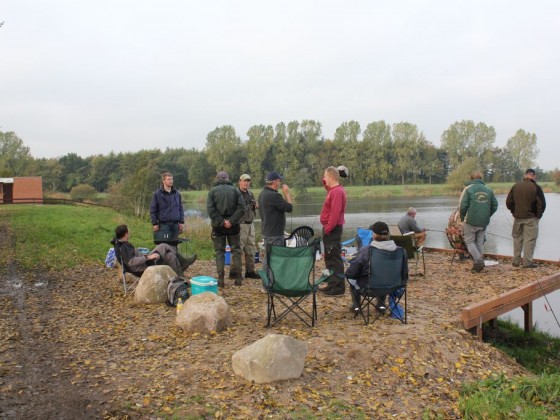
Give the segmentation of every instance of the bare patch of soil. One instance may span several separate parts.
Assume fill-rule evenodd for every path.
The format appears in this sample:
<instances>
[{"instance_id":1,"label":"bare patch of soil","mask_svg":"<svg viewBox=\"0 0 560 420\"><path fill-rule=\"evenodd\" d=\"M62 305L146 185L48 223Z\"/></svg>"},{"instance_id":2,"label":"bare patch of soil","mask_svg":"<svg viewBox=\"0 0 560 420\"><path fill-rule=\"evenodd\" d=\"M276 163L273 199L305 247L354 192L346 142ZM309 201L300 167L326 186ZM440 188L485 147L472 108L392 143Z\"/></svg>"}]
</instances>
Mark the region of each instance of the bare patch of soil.
<instances>
[{"instance_id":1,"label":"bare patch of soil","mask_svg":"<svg viewBox=\"0 0 560 420\"><path fill-rule=\"evenodd\" d=\"M480 274L470 274L470 264L450 264L450 255L429 252L426 256L427 276L410 279L408 291L408 325L386 316L367 327L349 311L350 297L318 296L319 319L315 328L308 328L291 316L272 329L266 329L266 295L260 292L260 281L246 279L242 287L233 287L233 280L226 282L226 289L220 292L232 309L234 324L228 331L215 334L188 334L174 327L175 309L162 305L134 306L130 297L124 297L116 269L92 266L50 274L18 273L12 266L0 270L0 417L35 418L129 418L182 417L286 418L310 416L421 418L424 412L451 418L460 417L457 406L459 391L463 383L501 374L508 376L527 373L519 365L491 346L478 342L462 328L459 316L461 308L556 271L557 267L544 266L534 270L516 269L505 263L490 267ZM230 364L233 353L270 333L286 334L307 342L309 350L302 378L266 385L252 384L234 375ZM189 270L189 275L217 275L211 261L197 261Z\"/></svg>"}]
</instances>

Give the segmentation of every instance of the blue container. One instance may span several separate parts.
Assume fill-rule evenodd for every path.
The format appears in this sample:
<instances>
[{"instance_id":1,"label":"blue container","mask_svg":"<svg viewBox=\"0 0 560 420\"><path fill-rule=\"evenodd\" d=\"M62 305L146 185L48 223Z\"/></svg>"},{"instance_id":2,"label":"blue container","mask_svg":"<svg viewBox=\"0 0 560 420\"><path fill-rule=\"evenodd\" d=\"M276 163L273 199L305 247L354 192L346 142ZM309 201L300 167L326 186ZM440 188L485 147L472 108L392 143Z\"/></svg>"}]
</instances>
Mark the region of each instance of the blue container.
<instances>
[{"instance_id":1,"label":"blue container","mask_svg":"<svg viewBox=\"0 0 560 420\"><path fill-rule=\"evenodd\" d=\"M216 279L208 276L197 276L190 279L191 289L191 295L194 295L206 292L212 292L218 295L218 286L217 288L218 283Z\"/></svg>"},{"instance_id":2,"label":"blue container","mask_svg":"<svg viewBox=\"0 0 560 420\"><path fill-rule=\"evenodd\" d=\"M229 245L227 245L225 251L225 265L230 265L231 263L231 249Z\"/></svg>"}]
</instances>

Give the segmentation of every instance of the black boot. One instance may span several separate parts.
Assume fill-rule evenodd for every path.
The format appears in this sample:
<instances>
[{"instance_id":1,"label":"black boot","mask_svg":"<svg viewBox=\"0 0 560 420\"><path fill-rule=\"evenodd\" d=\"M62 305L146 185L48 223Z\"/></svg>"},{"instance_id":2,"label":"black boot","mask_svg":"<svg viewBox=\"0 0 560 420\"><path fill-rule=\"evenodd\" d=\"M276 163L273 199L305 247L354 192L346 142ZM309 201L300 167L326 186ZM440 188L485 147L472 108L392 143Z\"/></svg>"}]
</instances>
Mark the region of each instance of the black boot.
<instances>
[{"instance_id":1,"label":"black boot","mask_svg":"<svg viewBox=\"0 0 560 420\"><path fill-rule=\"evenodd\" d=\"M182 255L179 253L176 254L181 266L181 268L183 271L185 270L197 260L197 255L195 254L191 255L193 256L186 257Z\"/></svg>"},{"instance_id":2,"label":"black boot","mask_svg":"<svg viewBox=\"0 0 560 420\"><path fill-rule=\"evenodd\" d=\"M229 276L227 276L231 279L236 279L237 277L237 271L235 269L231 269L231 267L229 271Z\"/></svg>"},{"instance_id":3,"label":"black boot","mask_svg":"<svg viewBox=\"0 0 560 420\"><path fill-rule=\"evenodd\" d=\"M242 277L241 273L238 273L238 274L235 280L234 285L237 286L242 286Z\"/></svg>"}]
</instances>

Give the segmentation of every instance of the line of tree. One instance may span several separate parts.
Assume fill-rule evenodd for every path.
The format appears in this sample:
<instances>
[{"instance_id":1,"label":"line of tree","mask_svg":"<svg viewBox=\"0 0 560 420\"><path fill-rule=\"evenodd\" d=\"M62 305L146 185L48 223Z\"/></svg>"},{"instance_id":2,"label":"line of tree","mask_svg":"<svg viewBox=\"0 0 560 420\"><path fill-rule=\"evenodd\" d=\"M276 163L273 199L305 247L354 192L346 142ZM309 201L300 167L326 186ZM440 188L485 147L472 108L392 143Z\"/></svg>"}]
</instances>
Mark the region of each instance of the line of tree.
<instances>
[{"instance_id":1,"label":"line of tree","mask_svg":"<svg viewBox=\"0 0 560 420\"><path fill-rule=\"evenodd\" d=\"M124 191L130 189L151 192L157 187L161 173L166 171L174 173L175 185L182 190L204 190L210 187L217 171L225 170L234 178L245 172L252 175L255 188L263 184L265 173L274 170L283 174L290 186L302 189L319 184L324 168L330 165L345 165L351 170L346 185L407 184L456 182L461 186L466 174L475 169L482 171L485 179L490 182L504 182L518 180L527 167L538 167L536 160L538 153L536 134L520 129L507 140L505 147L495 146L496 132L492 126L467 120L453 123L441 134L441 147L435 147L413 123L401 122L390 125L384 121L370 122L363 131L357 121L344 122L336 130L332 139L324 138L321 123L312 119L272 125L254 125L246 133L247 138L242 140L231 125L219 126L207 135L205 147L201 150L178 148L157 149L83 157L73 153L57 158L33 158L22 140L13 132L0 132L0 176L6 177L30 175L42 175L45 191L70 192L74 187L84 184L90 185L98 192ZM145 205L143 199L134 204L139 208Z\"/></svg>"}]
</instances>

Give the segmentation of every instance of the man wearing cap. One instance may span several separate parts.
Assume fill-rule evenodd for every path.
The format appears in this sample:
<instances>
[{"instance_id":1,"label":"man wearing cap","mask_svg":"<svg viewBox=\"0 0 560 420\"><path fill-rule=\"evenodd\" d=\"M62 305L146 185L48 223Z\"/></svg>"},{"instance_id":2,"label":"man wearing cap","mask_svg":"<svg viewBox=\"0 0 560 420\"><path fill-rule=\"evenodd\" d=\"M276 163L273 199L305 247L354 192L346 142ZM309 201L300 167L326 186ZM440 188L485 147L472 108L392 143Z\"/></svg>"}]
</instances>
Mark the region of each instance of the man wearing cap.
<instances>
[{"instance_id":1,"label":"man wearing cap","mask_svg":"<svg viewBox=\"0 0 560 420\"><path fill-rule=\"evenodd\" d=\"M426 233L427 229L419 227L415 219L417 213L416 208L410 207L405 215L398 221L398 226L402 234L406 234L414 231L414 235L416 247L420 247L425 242L426 238Z\"/></svg>"},{"instance_id":2,"label":"man wearing cap","mask_svg":"<svg viewBox=\"0 0 560 420\"><path fill-rule=\"evenodd\" d=\"M368 228L373 231L373 239L368 247L363 247L358 253L350 262L349 266L346 270L345 274L351 286L352 308L355 312L359 310L359 290L368 286L370 271L370 248L375 248L399 254L401 267L400 271L402 280L408 280L408 264L407 255L403 248L396 245L394 241L390 239L389 228L385 222L378 221ZM376 306L380 312L384 312L386 308L385 296L380 296ZM372 270L379 270L383 271L386 267L378 267L374 266Z\"/></svg>"},{"instance_id":3,"label":"man wearing cap","mask_svg":"<svg viewBox=\"0 0 560 420\"><path fill-rule=\"evenodd\" d=\"M239 190L233 186L229 179L227 172L221 171L217 175L215 185L208 193L207 204L207 211L211 220L212 230L212 240L215 252L215 257L218 276L218 285L221 289L225 287L224 277L225 265L225 257L226 239L231 248L232 258L236 267L241 267L240 225L240 221L244 213L244 205L243 198ZM242 283L241 269L237 273L234 284L241 287Z\"/></svg>"},{"instance_id":4,"label":"man wearing cap","mask_svg":"<svg viewBox=\"0 0 560 420\"><path fill-rule=\"evenodd\" d=\"M326 268L333 271L333 275L328 280L325 287L320 289L325 294L331 296L343 295L345 291L344 270L344 265L341 254L341 240L344 222L344 215L346 203L346 193L340 182L340 176L339 169L331 166L324 171L323 183L327 191L327 195L320 216L320 221L323 227L323 234L324 254Z\"/></svg>"},{"instance_id":5,"label":"man wearing cap","mask_svg":"<svg viewBox=\"0 0 560 420\"><path fill-rule=\"evenodd\" d=\"M546 205L545 197L541 187L536 182L536 171L530 168L525 172L525 176L523 180L516 183L510 190L506 199L506 206L512 213L514 220L512 231L514 249L512 264L514 267L518 267L523 263L523 268L535 268L538 266L533 261L533 256L538 236L539 221L545 211ZM524 263L521 256L523 250Z\"/></svg>"},{"instance_id":6,"label":"man wearing cap","mask_svg":"<svg viewBox=\"0 0 560 420\"><path fill-rule=\"evenodd\" d=\"M241 174L238 187L243 199L245 211L240 224L240 241L242 254L245 258L245 278L259 279L260 277L255 271L255 259L256 249L254 220L257 204L253 194L249 189L251 182L251 177L247 174ZM241 266L237 267L234 260L230 267L229 277L234 279L237 275L237 271L243 270Z\"/></svg>"},{"instance_id":7,"label":"man wearing cap","mask_svg":"<svg viewBox=\"0 0 560 420\"><path fill-rule=\"evenodd\" d=\"M476 273L480 272L485 268L483 249L486 228L490 221L491 216L495 213L498 207L498 203L493 192L482 180L482 174L478 171L471 172L471 182L466 186L461 195L460 206L460 218L463 223L464 241L470 254L473 258L474 263L471 272Z\"/></svg>"},{"instance_id":8,"label":"man wearing cap","mask_svg":"<svg viewBox=\"0 0 560 420\"><path fill-rule=\"evenodd\" d=\"M284 246L284 233L286 221L285 213L291 213L293 209L291 196L288 185L282 183L282 177L276 172L270 172L265 179L266 184L259 196L258 201L258 207L261 220L261 230L265 245L265 250L267 245L275 245ZM284 198L278 191L281 185Z\"/></svg>"}]
</instances>

